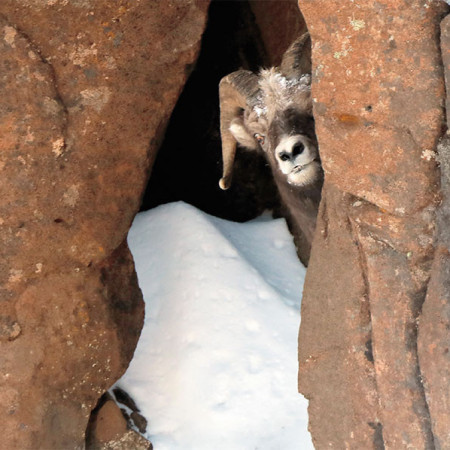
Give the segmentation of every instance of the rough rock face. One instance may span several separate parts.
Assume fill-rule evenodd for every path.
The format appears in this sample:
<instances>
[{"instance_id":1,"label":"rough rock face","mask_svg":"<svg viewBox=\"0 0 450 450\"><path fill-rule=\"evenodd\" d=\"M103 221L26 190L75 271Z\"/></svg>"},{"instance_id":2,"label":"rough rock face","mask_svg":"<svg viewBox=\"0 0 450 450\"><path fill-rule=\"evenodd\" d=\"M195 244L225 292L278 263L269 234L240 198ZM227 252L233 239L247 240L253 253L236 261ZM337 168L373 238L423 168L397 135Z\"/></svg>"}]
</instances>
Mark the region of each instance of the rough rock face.
<instances>
[{"instance_id":1,"label":"rough rock face","mask_svg":"<svg viewBox=\"0 0 450 450\"><path fill-rule=\"evenodd\" d=\"M450 419L447 409L437 403L448 394L448 349L444 339L446 319L438 320L439 312L446 317L448 289L443 283L448 257L445 241L433 265L436 210L439 201L439 174L435 150L442 133L444 87L439 50L439 22L446 8L443 2L426 2L417 0L350 2L335 0L300 0L300 6L313 40L313 91L316 128L326 177L302 306L302 321L299 339L299 389L310 401L310 428L316 448L391 448L445 448L449 447L448 434L441 440ZM446 362L437 376L433 359L437 355ZM420 320L420 347L418 352L418 324ZM427 289L431 289L422 311Z\"/></svg>"},{"instance_id":2,"label":"rough rock face","mask_svg":"<svg viewBox=\"0 0 450 450\"><path fill-rule=\"evenodd\" d=\"M99 395L122 374L132 356L143 320L143 304L125 238L132 219L137 210L159 139L186 77L185 69L195 60L209 2L203 0L134 2L43 0L3 0L0 4L0 172L1 298L0 323L0 420L2 431L1 447L11 449L68 449L84 447L84 432L89 414Z\"/></svg>"},{"instance_id":3,"label":"rough rock face","mask_svg":"<svg viewBox=\"0 0 450 450\"><path fill-rule=\"evenodd\" d=\"M450 448L450 366L449 343L450 315L450 236L449 232L450 204L450 139L448 133L438 147L438 160L440 164L441 178L441 201L437 214L437 238L436 247L430 279L419 325L418 347L421 372L423 377L427 400L430 411L435 447L439 449ZM449 116L450 102L450 16L446 16L441 25L441 48L444 65L447 94L446 106L447 116L447 127L450 128Z\"/></svg>"}]
</instances>

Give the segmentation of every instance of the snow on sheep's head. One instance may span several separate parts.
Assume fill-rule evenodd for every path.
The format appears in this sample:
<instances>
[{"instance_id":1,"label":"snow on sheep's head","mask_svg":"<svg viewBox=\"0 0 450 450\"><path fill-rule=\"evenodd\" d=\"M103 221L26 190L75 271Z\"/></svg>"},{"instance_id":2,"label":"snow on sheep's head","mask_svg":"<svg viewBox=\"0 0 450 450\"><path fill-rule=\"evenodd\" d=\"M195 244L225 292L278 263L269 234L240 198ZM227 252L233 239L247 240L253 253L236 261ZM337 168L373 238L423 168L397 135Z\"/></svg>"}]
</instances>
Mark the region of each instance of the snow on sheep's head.
<instances>
[{"instance_id":1,"label":"snow on sheep's head","mask_svg":"<svg viewBox=\"0 0 450 450\"><path fill-rule=\"evenodd\" d=\"M223 159L223 176L219 184L222 189L227 189L231 183L232 171L237 142L246 149L263 150L276 178L283 178L292 186L301 188L310 186L320 178L322 172L315 133L312 112L310 85L311 81L311 44L309 34L307 33L293 43L284 56L280 67L261 70L258 75L246 70L240 70L225 77L221 80L219 91L220 95L222 147Z\"/></svg>"}]
</instances>

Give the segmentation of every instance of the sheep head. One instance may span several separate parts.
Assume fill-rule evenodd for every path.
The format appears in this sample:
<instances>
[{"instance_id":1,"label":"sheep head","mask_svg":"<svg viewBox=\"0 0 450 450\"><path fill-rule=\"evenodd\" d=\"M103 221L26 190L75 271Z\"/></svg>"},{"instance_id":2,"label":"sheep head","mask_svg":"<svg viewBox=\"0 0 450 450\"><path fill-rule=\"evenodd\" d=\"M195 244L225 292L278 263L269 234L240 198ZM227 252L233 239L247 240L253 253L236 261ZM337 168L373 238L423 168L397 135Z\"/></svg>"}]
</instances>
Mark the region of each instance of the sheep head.
<instances>
[{"instance_id":1,"label":"sheep head","mask_svg":"<svg viewBox=\"0 0 450 450\"><path fill-rule=\"evenodd\" d=\"M306 33L291 45L285 54L280 67L261 70L258 75L244 70L234 72L221 80L219 88L221 115L221 125L223 168L223 176L219 184L222 189L227 189L231 185L232 170L237 143L250 150L263 150L276 178L285 180L293 187L306 187L316 182L321 177L321 167L315 134L310 91L311 69L310 57L311 45L309 34Z\"/></svg>"}]
</instances>

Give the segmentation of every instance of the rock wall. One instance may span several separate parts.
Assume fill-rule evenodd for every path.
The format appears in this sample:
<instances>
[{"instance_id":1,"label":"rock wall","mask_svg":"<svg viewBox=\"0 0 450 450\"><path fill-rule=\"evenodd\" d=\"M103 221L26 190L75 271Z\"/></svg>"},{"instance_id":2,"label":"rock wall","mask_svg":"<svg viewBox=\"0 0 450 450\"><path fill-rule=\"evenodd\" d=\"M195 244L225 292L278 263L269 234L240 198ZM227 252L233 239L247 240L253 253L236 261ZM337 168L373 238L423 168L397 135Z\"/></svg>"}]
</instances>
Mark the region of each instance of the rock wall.
<instances>
[{"instance_id":1,"label":"rock wall","mask_svg":"<svg viewBox=\"0 0 450 450\"><path fill-rule=\"evenodd\" d=\"M318 221L302 304L302 321L299 338L299 389L310 401L310 428L316 448L389 449L413 448L428 449L449 448L448 424L450 419L447 402L440 400L448 398L447 298L448 248L444 238L436 254L436 210L440 200L440 179L435 149L442 134L444 116L443 101L445 94L439 47L439 22L446 9L444 2L411 0L352 2L333 0L301 0L299 4L313 39L313 92L316 127L325 174L325 181Z\"/></svg>"},{"instance_id":2,"label":"rock wall","mask_svg":"<svg viewBox=\"0 0 450 450\"><path fill-rule=\"evenodd\" d=\"M261 1L259 0L249 0L250 7L255 16L256 22L260 31L261 39L264 44L267 55L267 64L273 66L278 66L281 62L282 55L294 40L305 32L306 28L305 22L299 10L297 0L284 0L286 1L270 0Z\"/></svg>"},{"instance_id":3,"label":"rock wall","mask_svg":"<svg viewBox=\"0 0 450 450\"><path fill-rule=\"evenodd\" d=\"M133 2L124 1L2 0L0 7L0 172L1 297L0 322L0 420L2 430L1 449L72 449L84 447L84 432L89 415L98 398L124 371L133 353L143 320L143 304L131 257L125 241L128 229L136 211L165 125L197 54L209 1L200 0Z\"/></svg>"},{"instance_id":4,"label":"rock wall","mask_svg":"<svg viewBox=\"0 0 450 450\"><path fill-rule=\"evenodd\" d=\"M198 53L209 1L205 0L148 1L34 0L2 0L0 7L0 191L1 280L0 295L0 397L1 449L83 449L86 423L99 395L123 373L134 351L143 319L143 304L130 254L125 241L171 112ZM299 342L300 390L310 399L310 427L316 448L443 448L450 448L448 382L450 374L448 345L450 252L448 235L448 137L435 152L442 131L444 87L439 42L439 22L446 9L444 2L419 0L368 0L365 4L335 0L300 0L300 7L313 38L315 119L326 178L312 256L305 286ZM293 2L266 2L250 1L270 62L275 63L291 40L304 26ZM444 67L449 71L449 20L442 26ZM273 18L286 25L277 33Z\"/></svg>"},{"instance_id":5,"label":"rock wall","mask_svg":"<svg viewBox=\"0 0 450 450\"><path fill-rule=\"evenodd\" d=\"M430 278L419 324L418 348L421 373L423 377L427 401L430 412L433 435L436 449L450 448L450 365L449 344L450 316L450 236L449 232L450 204L450 136L448 130L446 135L438 147L438 161L440 165L441 179L441 200L437 213L437 227L436 248ZM441 22L441 48L445 74L447 96L446 100L447 122L447 130L450 129L449 115L450 107L450 14Z\"/></svg>"}]
</instances>

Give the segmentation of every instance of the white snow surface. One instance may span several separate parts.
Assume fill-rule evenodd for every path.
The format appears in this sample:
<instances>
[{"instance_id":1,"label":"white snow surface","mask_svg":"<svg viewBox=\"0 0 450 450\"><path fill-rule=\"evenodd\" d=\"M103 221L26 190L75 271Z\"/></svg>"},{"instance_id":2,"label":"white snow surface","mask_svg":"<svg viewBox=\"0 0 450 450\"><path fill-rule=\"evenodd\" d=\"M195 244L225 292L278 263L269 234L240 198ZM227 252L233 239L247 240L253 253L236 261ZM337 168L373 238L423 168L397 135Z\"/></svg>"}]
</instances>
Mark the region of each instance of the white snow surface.
<instances>
[{"instance_id":1,"label":"white snow surface","mask_svg":"<svg viewBox=\"0 0 450 450\"><path fill-rule=\"evenodd\" d=\"M126 373L117 384L132 396L149 423L146 437L151 440L156 450L304 450L313 449L307 426L307 402L297 391L297 336L300 319L300 302L305 270L298 260L284 220L264 218L242 224L222 220L208 215L185 203L179 202L161 206L137 216L129 233L128 242L134 257L139 281L146 303L145 325L133 359Z\"/></svg>"}]
</instances>

